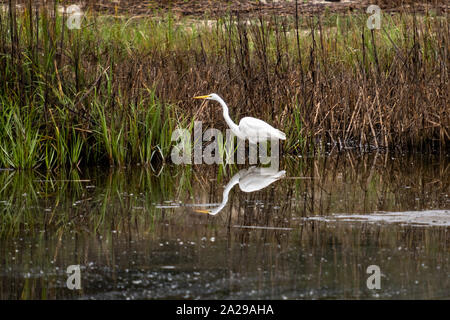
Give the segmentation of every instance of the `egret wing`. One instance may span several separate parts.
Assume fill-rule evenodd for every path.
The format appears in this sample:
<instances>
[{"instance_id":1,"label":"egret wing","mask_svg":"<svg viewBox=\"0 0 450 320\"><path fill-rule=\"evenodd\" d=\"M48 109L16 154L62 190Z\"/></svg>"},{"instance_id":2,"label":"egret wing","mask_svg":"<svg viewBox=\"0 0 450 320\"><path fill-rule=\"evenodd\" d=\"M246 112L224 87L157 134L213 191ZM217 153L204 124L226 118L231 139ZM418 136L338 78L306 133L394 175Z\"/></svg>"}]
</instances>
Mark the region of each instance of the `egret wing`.
<instances>
[{"instance_id":1,"label":"egret wing","mask_svg":"<svg viewBox=\"0 0 450 320\"><path fill-rule=\"evenodd\" d=\"M284 140L285 138L285 134L279 130L273 127L267 123L259 119L251 117L246 117L241 120L239 124L239 128L248 138L261 139L265 139L273 137Z\"/></svg>"}]
</instances>

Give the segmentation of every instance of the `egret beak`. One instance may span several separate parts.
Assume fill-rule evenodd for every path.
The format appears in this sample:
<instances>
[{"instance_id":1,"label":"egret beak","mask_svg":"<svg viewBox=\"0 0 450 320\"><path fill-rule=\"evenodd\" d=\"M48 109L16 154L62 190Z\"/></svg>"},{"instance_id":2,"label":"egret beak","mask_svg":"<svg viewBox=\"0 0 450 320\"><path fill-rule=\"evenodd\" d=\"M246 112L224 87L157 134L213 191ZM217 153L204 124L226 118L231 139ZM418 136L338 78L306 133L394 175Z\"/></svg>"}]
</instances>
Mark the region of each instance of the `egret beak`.
<instances>
[{"instance_id":1,"label":"egret beak","mask_svg":"<svg viewBox=\"0 0 450 320\"><path fill-rule=\"evenodd\" d=\"M205 95L203 96L198 96L192 98L194 99L206 99L210 96L209 95Z\"/></svg>"},{"instance_id":2,"label":"egret beak","mask_svg":"<svg viewBox=\"0 0 450 320\"><path fill-rule=\"evenodd\" d=\"M200 213L204 213L208 214L211 212L208 210L193 210L196 212Z\"/></svg>"}]
</instances>

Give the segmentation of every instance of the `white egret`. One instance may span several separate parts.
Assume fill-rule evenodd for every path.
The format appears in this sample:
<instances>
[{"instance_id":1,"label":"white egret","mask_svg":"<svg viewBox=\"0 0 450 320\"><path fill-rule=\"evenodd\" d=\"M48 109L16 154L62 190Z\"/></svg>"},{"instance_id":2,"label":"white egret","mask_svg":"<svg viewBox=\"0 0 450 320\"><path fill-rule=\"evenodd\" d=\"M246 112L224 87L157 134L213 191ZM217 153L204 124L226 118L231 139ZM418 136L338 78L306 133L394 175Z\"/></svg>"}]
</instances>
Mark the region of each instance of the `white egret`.
<instances>
[{"instance_id":1,"label":"white egret","mask_svg":"<svg viewBox=\"0 0 450 320\"><path fill-rule=\"evenodd\" d=\"M194 99L199 99L214 100L220 103L223 109L223 116L228 125L232 131L238 138L243 140L248 139L251 144L256 144L259 142L266 141L269 139L274 139L285 140L286 138L285 134L281 131L273 127L267 123L259 119L251 117L245 117L240 120L239 125L235 124L230 117L228 107L221 97L214 93L207 95L194 97Z\"/></svg>"},{"instance_id":2,"label":"white egret","mask_svg":"<svg viewBox=\"0 0 450 320\"><path fill-rule=\"evenodd\" d=\"M207 213L211 215L215 215L221 211L224 208L228 201L228 195L234 185L239 184L240 189L244 192L252 192L260 190L268 186L279 179L284 178L286 171L278 171L273 169L269 167L263 168L253 166L248 169L241 170L233 176L226 186L223 192L223 199L220 205L214 209L210 210L194 210L197 212L203 213Z\"/></svg>"}]
</instances>

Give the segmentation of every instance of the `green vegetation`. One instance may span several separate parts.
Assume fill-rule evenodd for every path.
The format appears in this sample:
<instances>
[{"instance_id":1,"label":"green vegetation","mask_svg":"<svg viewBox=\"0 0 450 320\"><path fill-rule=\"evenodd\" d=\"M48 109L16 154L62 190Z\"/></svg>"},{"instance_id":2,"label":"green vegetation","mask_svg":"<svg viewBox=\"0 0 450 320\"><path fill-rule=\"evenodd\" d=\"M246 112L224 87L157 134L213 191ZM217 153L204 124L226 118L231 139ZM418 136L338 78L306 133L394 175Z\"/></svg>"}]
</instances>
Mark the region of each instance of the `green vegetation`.
<instances>
[{"instance_id":1,"label":"green vegetation","mask_svg":"<svg viewBox=\"0 0 450 320\"><path fill-rule=\"evenodd\" d=\"M171 134L175 128L188 126L195 117L209 125L224 129L225 124L215 111L219 108L210 104L198 113L199 104L191 99L196 94L218 93L228 102L235 120L248 115L261 118L286 132L288 137L283 150L287 153L297 153L316 149L320 142L340 147L386 148L390 150L440 151L449 146L448 82L448 18L427 14L419 16L400 12L393 15L382 15L382 30L368 30L366 26L367 15L363 13L331 14L313 17L308 16L278 17L263 16L250 20L229 16L212 21L175 18L170 12L149 17L102 16L95 12L86 12L79 30L66 28L67 18L59 13L56 6L35 8L30 0L23 8L11 6L0 14L0 167L17 168L57 168L96 164L121 166L138 163L145 164L167 160L172 145Z\"/></svg>"}]
</instances>

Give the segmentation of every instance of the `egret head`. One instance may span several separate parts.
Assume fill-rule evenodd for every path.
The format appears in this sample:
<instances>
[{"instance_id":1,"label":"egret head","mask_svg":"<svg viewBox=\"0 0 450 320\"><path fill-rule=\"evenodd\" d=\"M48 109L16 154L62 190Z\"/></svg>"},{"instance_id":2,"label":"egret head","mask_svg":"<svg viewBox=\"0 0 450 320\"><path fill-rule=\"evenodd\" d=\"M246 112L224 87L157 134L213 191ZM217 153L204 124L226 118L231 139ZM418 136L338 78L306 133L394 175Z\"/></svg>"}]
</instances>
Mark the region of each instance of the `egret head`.
<instances>
[{"instance_id":1,"label":"egret head","mask_svg":"<svg viewBox=\"0 0 450 320\"><path fill-rule=\"evenodd\" d=\"M193 98L195 99L199 99L214 100L219 101L220 97L216 94L214 93L210 93L212 94L201 96L197 96Z\"/></svg>"}]
</instances>

